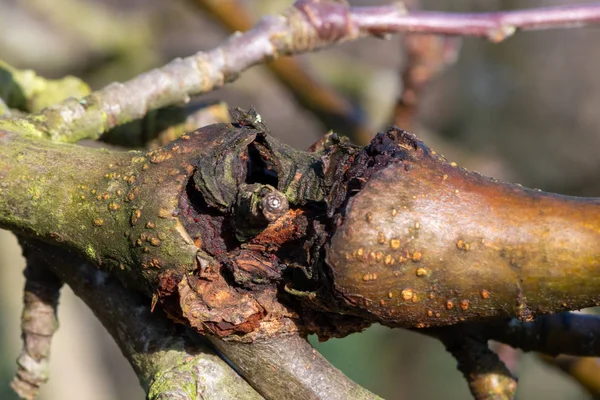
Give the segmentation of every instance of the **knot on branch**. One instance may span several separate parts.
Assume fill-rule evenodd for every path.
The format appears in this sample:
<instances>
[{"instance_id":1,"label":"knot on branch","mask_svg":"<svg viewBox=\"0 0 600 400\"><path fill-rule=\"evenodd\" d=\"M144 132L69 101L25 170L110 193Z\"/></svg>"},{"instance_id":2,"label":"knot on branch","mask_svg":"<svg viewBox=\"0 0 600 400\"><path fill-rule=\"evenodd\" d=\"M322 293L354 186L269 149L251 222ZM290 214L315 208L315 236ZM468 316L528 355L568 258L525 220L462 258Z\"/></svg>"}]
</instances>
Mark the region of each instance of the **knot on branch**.
<instances>
[{"instance_id":1,"label":"knot on branch","mask_svg":"<svg viewBox=\"0 0 600 400\"><path fill-rule=\"evenodd\" d=\"M286 196L270 185L258 184L245 184L240 187L235 206L236 222L235 221L237 239L241 242L243 242L263 231L269 224L274 222L285 214L289 208L289 204Z\"/></svg>"},{"instance_id":2,"label":"knot on branch","mask_svg":"<svg viewBox=\"0 0 600 400\"><path fill-rule=\"evenodd\" d=\"M298 49L305 49L310 50L337 42L357 38L360 34L359 27L354 23L348 6L342 2L313 0L299 0L294 3L294 6L288 9L285 15L288 19L293 36L289 51L294 52Z\"/></svg>"}]
</instances>

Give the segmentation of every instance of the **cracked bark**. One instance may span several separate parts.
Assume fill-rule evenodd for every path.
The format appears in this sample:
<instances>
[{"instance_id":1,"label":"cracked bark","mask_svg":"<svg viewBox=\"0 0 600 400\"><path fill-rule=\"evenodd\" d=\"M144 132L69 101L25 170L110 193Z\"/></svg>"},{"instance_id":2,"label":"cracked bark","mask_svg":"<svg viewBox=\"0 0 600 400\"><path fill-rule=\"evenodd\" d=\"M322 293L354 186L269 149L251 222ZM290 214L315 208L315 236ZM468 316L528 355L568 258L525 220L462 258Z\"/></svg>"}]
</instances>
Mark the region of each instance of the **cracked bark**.
<instances>
[{"instance_id":1,"label":"cracked bark","mask_svg":"<svg viewBox=\"0 0 600 400\"><path fill-rule=\"evenodd\" d=\"M201 337L188 331L184 326L174 324L159 310L151 311L148 298L125 288L115 279L91 264L69 252L36 240L30 240L25 243L29 255L27 260L55 272L90 308L115 340L126 358L134 369L149 399L178 399L185 400L235 398L254 399L258 400L263 398L211 349L210 345Z\"/></svg>"}]
</instances>

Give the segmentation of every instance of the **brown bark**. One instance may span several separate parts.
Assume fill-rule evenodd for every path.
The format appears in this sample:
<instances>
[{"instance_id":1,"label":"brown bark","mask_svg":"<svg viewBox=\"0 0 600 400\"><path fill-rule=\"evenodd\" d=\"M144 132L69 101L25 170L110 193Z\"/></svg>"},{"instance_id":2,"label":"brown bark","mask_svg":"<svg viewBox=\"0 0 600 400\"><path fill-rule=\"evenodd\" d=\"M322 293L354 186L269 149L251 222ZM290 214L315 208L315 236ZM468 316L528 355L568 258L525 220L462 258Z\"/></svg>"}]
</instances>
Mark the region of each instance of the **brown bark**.
<instances>
[{"instance_id":1,"label":"brown bark","mask_svg":"<svg viewBox=\"0 0 600 400\"><path fill-rule=\"evenodd\" d=\"M600 300L600 248L600 199L578 198L545 193L497 181L457 167L426 147L412 135L393 130L386 134L396 142L400 153L396 161L372 175L362 190L349 200L343 224L333 238L328 255L336 289L350 306L388 326L421 327L445 325L491 317L514 316L527 321L536 315L597 305Z\"/></svg>"}]
</instances>

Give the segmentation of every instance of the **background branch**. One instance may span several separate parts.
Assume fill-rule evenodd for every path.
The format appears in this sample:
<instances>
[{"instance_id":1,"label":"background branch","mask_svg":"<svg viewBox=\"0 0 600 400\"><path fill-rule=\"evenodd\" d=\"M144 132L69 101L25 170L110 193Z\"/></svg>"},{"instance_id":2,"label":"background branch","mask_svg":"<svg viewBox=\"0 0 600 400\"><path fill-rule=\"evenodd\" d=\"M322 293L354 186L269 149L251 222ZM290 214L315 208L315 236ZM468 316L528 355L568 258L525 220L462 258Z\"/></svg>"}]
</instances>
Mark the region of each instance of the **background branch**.
<instances>
[{"instance_id":1,"label":"background branch","mask_svg":"<svg viewBox=\"0 0 600 400\"><path fill-rule=\"evenodd\" d=\"M585 388L594 399L600 398L600 360L596 357L578 357L562 355L555 357L540 355L540 358L547 364L558 368L567 374Z\"/></svg>"},{"instance_id":2,"label":"background branch","mask_svg":"<svg viewBox=\"0 0 600 400\"><path fill-rule=\"evenodd\" d=\"M423 90L426 85L445 70L449 66L456 62L461 44L458 38L452 38L435 35L417 34L406 34L403 40L405 55L404 66L401 73L402 89L395 106L393 124L406 130L413 131L415 127L420 98Z\"/></svg>"},{"instance_id":3,"label":"background branch","mask_svg":"<svg viewBox=\"0 0 600 400\"><path fill-rule=\"evenodd\" d=\"M426 12L409 13L398 5L375 7L349 7L342 3L310 0L300 0L280 16L263 18L253 29L243 34L234 34L222 45L208 52L201 52L191 57L175 60L161 68L150 71L122 84L116 83L81 99L70 99L23 120L6 117L0 121L0 129L14 129L27 134L46 137L55 140L74 142L83 139L94 139L106 131L130 121L143 118L150 110L189 101L190 96L208 92L236 79L239 74L249 67L285 55L299 54L320 49L336 43L355 39L362 36L402 32L414 32L482 36L498 41L514 33L515 29L545 29L593 23L600 21L600 4L580 5L508 12L473 14L461 14Z\"/></svg>"},{"instance_id":4,"label":"background branch","mask_svg":"<svg viewBox=\"0 0 600 400\"><path fill-rule=\"evenodd\" d=\"M49 372L48 367L52 338L58 327L58 322L56 313L62 281L34 256L26 253L27 263L25 271L26 281L24 292L24 306L21 319L21 327L23 343L23 347L17 360L18 370L11 386L21 398L31 400L37 397L41 385L47 381Z\"/></svg>"},{"instance_id":5,"label":"background branch","mask_svg":"<svg viewBox=\"0 0 600 400\"><path fill-rule=\"evenodd\" d=\"M540 316L531 322L522 322L517 319L504 320L478 325L474 329L480 330L486 338L502 342L525 351L535 351L554 356L561 354L580 356L600 356L600 343L597 339L600 334L600 317L595 315L582 314L566 312L556 314Z\"/></svg>"},{"instance_id":6,"label":"background branch","mask_svg":"<svg viewBox=\"0 0 600 400\"><path fill-rule=\"evenodd\" d=\"M282 85L287 88L302 107L310 111L322 122L324 126L340 134L350 137L354 143L366 144L373 137L371 130L367 127L360 114L351 103L332 87L321 80L314 77L298 59L287 57L282 57L266 64L266 66ZM244 5L239 0L193 0L192 2L232 32L244 32L251 29L254 22Z\"/></svg>"}]
</instances>

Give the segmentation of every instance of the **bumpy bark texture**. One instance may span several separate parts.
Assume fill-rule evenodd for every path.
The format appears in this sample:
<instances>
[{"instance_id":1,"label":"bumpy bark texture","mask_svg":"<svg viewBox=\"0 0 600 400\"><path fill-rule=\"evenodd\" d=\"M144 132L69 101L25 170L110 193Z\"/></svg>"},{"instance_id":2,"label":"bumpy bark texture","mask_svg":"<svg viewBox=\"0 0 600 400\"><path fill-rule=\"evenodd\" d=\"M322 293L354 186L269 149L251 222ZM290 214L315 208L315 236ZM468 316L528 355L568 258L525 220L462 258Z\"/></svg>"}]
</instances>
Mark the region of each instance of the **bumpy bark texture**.
<instances>
[{"instance_id":1,"label":"bumpy bark texture","mask_svg":"<svg viewBox=\"0 0 600 400\"><path fill-rule=\"evenodd\" d=\"M294 150L274 139L255 111L233 113L236 123L213 125L186 135L164 147L146 152L112 152L44 142L1 131L0 142L9 157L0 159L0 225L28 236L75 250L129 286L143 292L175 319L201 332L243 341L293 334L318 333L322 338L344 336L377 321L389 326L416 327L439 326L488 317L515 316L527 321L534 315L595 305L599 301L598 254L600 208L598 199L579 199L547 194L496 181L461 169L434 153L412 135L395 128L379 135L362 150L331 134L307 152Z\"/></svg>"},{"instance_id":2,"label":"bumpy bark texture","mask_svg":"<svg viewBox=\"0 0 600 400\"><path fill-rule=\"evenodd\" d=\"M113 277L98 269L96 265L85 261L65 250L34 240L23 242L29 263L37 267L35 278L45 280L48 284L48 271L55 271L92 310L114 339L134 370L149 400L168 399L192 400L234 398L259 400L263 398L213 351L205 339L181 325L175 324L159 310L151 311L148 298L125 288ZM26 337L24 344L35 351L40 349L37 343ZM42 344L49 346L49 336Z\"/></svg>"},{"instance_id":3,"label":"bumpy bark texture","mask_svg":"<svg viewBox=\"0 0 600 400\"><path fill-rule=\"evenodd\" d=\"M333 237L327 258L334 280L335 288L347 303L388 326L421 327L452 324L484 317L513 316L528 320L537 314L597 305L600 300L599 287L600 200L582 199L544 193L497 181L463 169L439 156L410 134L393 129L378 141L394 143L390 165L377 172L369 171L371 177L360 192L349 200L341 227Z\"/></svg>"}]
</instances>

